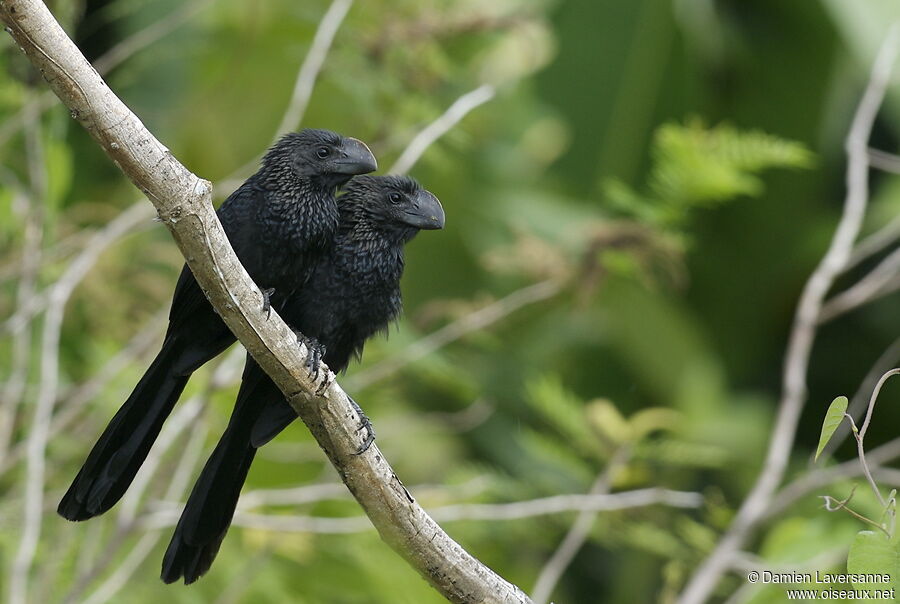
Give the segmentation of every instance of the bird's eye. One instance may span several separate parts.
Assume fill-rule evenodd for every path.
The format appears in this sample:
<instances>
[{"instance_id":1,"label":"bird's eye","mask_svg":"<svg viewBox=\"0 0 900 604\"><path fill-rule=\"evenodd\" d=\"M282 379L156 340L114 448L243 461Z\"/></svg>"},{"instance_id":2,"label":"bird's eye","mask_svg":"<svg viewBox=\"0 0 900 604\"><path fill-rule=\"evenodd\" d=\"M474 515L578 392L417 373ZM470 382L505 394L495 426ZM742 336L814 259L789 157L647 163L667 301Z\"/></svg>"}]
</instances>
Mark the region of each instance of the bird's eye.
<instances>
[{"instance_id":1,"label":"bird's eye","mask_svg":"<svg viewBox=\"0 0 900 604\"><path fill-rule=\"evenodd\" d=\"M327 158L330 154L330 150L326 147L322 146L317 149L316 153L318 157L318 158L322 159Z\"/></svg>"},{"instance_id":2,"label":"bird's eye","mask_svg":"<svg viewBox=\"0 0 900 604\"><path fill-rule=\"evenodd\" d=\"M389 201L393 204L398 204L400 203L402 199L400 194L395 192L389 195Z\"/></svg>"}]
</instances>

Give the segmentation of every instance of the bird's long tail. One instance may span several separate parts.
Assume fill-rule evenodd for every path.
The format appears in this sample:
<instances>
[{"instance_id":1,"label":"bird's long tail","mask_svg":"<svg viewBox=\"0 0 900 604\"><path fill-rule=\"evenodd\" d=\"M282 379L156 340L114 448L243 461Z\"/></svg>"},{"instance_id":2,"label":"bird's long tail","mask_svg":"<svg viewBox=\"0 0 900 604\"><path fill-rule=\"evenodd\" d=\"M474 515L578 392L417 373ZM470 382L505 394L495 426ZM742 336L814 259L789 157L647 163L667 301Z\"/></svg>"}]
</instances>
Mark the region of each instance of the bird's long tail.
<instances>
[{"instance_id":1,"label":"bird's long tail","mask_svg":"<svg viewBox=\"0 0 900 604\"><path fill-rule=\"evenodd\" d=\"M168 584L183 578L185 583L190 584L208 571L231 524L241 490L256 452L251 439L252 428L259 414L270 402L283 400L281 393L257 365L248 357L240 391L228 426L194 486L164 557L161 578Z\"/></svg>"},{"instance_id":2,"label":"bird's long tail","mask_svg":"<svg viewBox=\"0 0 900 604\"><path fill-rule=\"evenodd\" d=\"M58 506L58 514L74 522L84 520L106 512L122 497L145 459L162 426L184 389L190 374L180 375L176 369L184 350L175 337L168 337L159 353L131 394L110 422Z\"/></svg>"}]
</instances>

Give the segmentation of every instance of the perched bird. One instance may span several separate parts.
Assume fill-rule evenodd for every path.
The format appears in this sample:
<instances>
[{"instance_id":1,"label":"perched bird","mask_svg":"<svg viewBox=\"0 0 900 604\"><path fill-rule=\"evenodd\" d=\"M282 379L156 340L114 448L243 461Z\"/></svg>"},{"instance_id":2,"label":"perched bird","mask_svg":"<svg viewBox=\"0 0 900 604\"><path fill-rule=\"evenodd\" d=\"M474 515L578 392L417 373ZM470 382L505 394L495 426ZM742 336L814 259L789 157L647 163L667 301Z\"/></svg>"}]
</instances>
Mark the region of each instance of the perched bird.
<instances>
[{"instance_id":1,"label":"perched bird","mask_svg":"<svg viewBox=\"0 0 900 604\"><path fill-rule=\"evenodd\" d=\"M278 311L290 325L308 338L317 369L319 354L334 372L344 371L354 355L359 356L367 338L386 328L402 311L399 283L404 267L403 247L419 230L443 228L444 212L437 198L411 178L395 176L361 176L353 179L339 198L340 226L331 253L320 259L303 288ZM209 569L232 520L240 493L257 448L298 417L273 382L248 355L241 386L228 426L194 486L164 557L161 578L169 584L183 577L186 584L194 582Z\"/></svg>"},{"instance_id":2,"label":"perched bird","mask_svg":"<svg viewBox=\"0 0 900 604\"><path fill-rule=\"evenodd\" d=\"M353 176L375 170L377 162L365 143L324 130L308 129L282 137L264 156L259 170L229 196L217 212L227 237L254 282L266 292L266 306L274 289L276 302L289 296L307 277L314 264L331 247L339 221L335 191ZM158 355L104 431L57 508L59 515L77 522L103 513L115 504L128 488L193 372L232 344L236 339L204 296L190 269L185 264L175 288L166 335Z\"/></svg>"}]
</instances>

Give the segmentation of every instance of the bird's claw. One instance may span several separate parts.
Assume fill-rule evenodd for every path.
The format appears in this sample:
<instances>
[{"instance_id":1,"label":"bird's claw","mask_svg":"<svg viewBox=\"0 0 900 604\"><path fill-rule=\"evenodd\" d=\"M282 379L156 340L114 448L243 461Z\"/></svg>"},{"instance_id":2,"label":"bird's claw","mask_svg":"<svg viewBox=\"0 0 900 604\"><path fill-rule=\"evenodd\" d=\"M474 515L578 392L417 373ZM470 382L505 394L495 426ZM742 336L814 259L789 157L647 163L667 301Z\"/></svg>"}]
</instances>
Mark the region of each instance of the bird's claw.
<instances>
[{"instance_id":1,"label":"bird's claw","mask_svg":"<svg viewBox=\"0 0 900 604\"><path fill-rule=\"evenodd\" d=\"M275 292L275 288L268 288L260 290L263 296L263 303L262 312L265 312L267 320L270 318L272 306L271 305L271 297Z\"/></svg>"},{"instance_id":2,"label":"bird's claw","mask_svg":"<svg viewBox=\"0 0 900 604\"><path fill-rule=\"evenodd\" d=\"M330 387L334 380L332 372L326 372L326 375L320 383L315 392L316 396L322 396L329 387Z\"/></svg>"},{"instance_id":3,"label":"bird's claw","mask_svg":"<svg viewBox=\"0 0 900 604\"><path fill-rule=\"evenodd\" d=\"M358 416L360 424L356 431L358 432L366 429L366 435L363 442L357 451L352 454L355 455L360 455L369 449L375 439L375 431L371 421L352 397L347 396Z\"/></svg>"},{"instance_id":4,"label":"bird's claw","mask_svg":"<svg viewBox=\"0 0 900 604\"><path fill-rule=\"evenodd\" d=\"M326 353L326 347L315 338L310 338L298 331L294 331L297 337L297 341L304 344L308 350L308 354L306 362L306 368L313 382L318 379L319 371L322 361ZM327 374L324 382L329 382ZM324 393L325 388L320 387Z\"/></svg>"}]
</instances>

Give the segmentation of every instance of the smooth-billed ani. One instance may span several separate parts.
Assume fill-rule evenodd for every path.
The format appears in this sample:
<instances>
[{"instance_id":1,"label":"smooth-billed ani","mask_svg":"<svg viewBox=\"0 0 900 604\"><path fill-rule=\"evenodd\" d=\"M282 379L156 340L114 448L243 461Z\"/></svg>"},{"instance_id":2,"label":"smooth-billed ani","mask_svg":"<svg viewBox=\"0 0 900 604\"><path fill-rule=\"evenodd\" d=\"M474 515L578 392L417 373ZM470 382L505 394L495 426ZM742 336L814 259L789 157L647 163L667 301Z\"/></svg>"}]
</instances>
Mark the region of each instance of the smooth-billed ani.
<instances>
[{"instance_id":1,"label":"smooth-billed ani","mask_svg":"<svg viewBox=\"0 0 900 604\"><path fill-rule=\"evenodd\" d=\"M274 288L276 304L291 294L307 277L314 263L330 248L339 222L335 195L336 189L355 175L375 170L376 160L364 142L324 130L307 129L284 136L265 153L260 169L227 198L217 213L230 242L253 281L269 295ZM105 512L117 502L128 488L193 372L232 344L236 339L208 301L186 264L175 287L166 336L158 355L104 431L57 508L59 514L72 521L84 520Z\"/></svg>"},{"instance_id":2,"label":"smooth-billed ani","mask_svg":"<svg viewBox=\"0 0 900 604\"><path fill-rule=\"evenodd\" d=\"M404 266L403 246L421 229L441 229L444 224L444 212L437 198L409 177L389 176L361 176L353 179L339 198L340 225L332 251L320 260L302 289L279 310L282 317L311 343L311 356L324 353L323 360L334 372L344 371L354 355L359 356L367 339L388 326L401 312L400 280ZM168 583L184 578L185 583L193 583L209 569L232 520L240 492L257 449L298 417L273 382L248 355L241 386L228 426L194 486L164 557L161 578ZM312 360L318 370L318 358Z\"/></svg>"}]
</instances>

